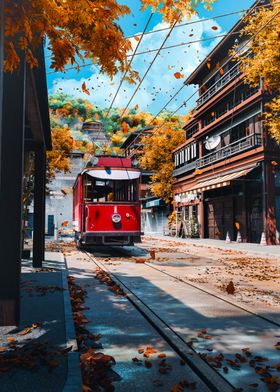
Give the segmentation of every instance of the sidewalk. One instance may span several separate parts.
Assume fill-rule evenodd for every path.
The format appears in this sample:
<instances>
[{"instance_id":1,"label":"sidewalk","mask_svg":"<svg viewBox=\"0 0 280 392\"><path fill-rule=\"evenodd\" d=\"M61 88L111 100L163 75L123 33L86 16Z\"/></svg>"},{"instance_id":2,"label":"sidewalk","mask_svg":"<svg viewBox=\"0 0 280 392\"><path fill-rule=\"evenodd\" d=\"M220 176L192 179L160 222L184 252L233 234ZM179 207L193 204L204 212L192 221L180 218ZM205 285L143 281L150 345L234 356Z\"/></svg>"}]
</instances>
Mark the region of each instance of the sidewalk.
<instances>
[{"instance_id":1,"label":"sidewalk","mask_svg":"<svg viewBox=\"0 0 280 392\"><path fill-rule=\"evenodd\" d=\"M256 255L264 257L272 257L280 259L280 245L270 246L263 246L258 244L248 243L239 243L235 242L227 243L223 240L205 239L196 239L175 237L160 235L145 235L145 237L158 238L162 240L165 240L179 242L189 244L194 246L198 246L221 249L226 250L233 250L243 252L249 255Z\"/></svg>"},{"instance_id":2,"label":"sidewalk","mask_svg":"<svg viewBox=\"0 0 280 392\"><path fill-rule=\"evenodd\" d=\"M21 322L20 326L0 327L0 392L81 392L81 380L78 353L70 352L66 355L61 351L72 346L74 351L76 342L72 323L72 315L67 287L66 272L63 254L56 252L47 252L42 269L33 269L30 260L22 260L21 289ZM75 373L71 372L74 367Z\"/></svg>"}]
</instances>

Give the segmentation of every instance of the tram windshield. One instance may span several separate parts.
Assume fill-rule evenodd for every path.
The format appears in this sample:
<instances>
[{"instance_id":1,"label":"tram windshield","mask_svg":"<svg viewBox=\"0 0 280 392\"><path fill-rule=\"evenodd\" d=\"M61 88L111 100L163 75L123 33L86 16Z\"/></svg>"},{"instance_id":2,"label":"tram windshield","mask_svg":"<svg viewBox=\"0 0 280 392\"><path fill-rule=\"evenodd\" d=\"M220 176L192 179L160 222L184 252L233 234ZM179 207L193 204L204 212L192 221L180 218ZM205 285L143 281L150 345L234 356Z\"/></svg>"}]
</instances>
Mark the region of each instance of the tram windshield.
<instances>
[{"instance_id":1,"label":"tram windshield","mask_svg":"<svg viewBox=\"0 0 280 392\"><path fill-rule=\"evenodd\" d=\"M85 175L84 180L83 193L83 197L85 202L93 202L97 203L112 202L112 201L119 202L136 201L138 200L139 184L139 179L127 180L111 180L95 178Z\"/></svg>"}]
</instances>

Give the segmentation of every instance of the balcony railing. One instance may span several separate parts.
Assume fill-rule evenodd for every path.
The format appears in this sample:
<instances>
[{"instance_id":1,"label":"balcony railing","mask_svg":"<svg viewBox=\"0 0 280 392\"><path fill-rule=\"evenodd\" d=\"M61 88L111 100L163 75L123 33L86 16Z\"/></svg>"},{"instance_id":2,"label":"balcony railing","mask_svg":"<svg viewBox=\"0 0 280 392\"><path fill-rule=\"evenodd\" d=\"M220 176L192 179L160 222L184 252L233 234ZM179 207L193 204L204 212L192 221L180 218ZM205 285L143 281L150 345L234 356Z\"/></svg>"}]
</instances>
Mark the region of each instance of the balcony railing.
<instances>
[{"instance_id":1,"label":"balcony railing","mask_svg":"<svg viewBox=\"0 0 280 392\"><path fill-rule=\"evenodd\" d=\"M239 64L236 64L228 71L216 82L210 87L208 89L205 93L202 94L196 102L197 104L195 109L196 109L207 101L226 85L232 80L236 78L240 73L241 72L239 66Z\"/></svg>"},{"instance_id":2,"label":"balcony railing","mask_svg":"<svg viewBox=\"0 0 280 392\"><path fill-rule=\"evenodd\" d=\"M206 155L196 161L196 169L206 166L213 163L224 159L236 154L247 150L256 147L263 145L262 135L252 134L236 141L226 146L219 149L212 153Z\"/></svg>"},{"instance_id":3,"label":"balcony railing","mask_svg":"<svg viewBox=\"0 0 280 392\"><path fill-rule=\"evenodd\" d=\"M190 171L194 170L196 167L196 161L193 161L193 162L186 164L181 167L177 168L173 171L173 175L171 176L175 177L183 174Z\"/></svg>"}]
</instances>

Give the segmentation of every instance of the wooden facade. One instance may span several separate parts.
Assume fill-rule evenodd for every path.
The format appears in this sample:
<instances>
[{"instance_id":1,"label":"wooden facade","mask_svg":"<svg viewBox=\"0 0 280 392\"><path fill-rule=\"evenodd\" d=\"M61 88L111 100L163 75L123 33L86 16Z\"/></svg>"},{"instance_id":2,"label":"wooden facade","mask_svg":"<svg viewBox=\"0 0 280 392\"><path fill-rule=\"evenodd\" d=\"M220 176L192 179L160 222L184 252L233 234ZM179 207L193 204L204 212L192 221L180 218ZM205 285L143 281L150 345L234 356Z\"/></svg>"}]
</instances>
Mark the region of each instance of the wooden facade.
<instances>
[{"instance_id":1,"label":"wooden facade","mask_svg":"<svg viewBox=\"0 0 280 392\"><path fill-rule=\"evenodd\" d=\"M236 42L236 32L242 28L242 20L234 26L232 30L188 78L185 84L194 84L199 86L199 95L190 120L184 126L187 141L174 151L175 170L174 174L175 210L184 214L197 225L200 238L226 239L227 232L234 241L239 231L244 242L260 243L262 232L266 232L267 244L277 244L279 240L280 222L280 162L279 147L269 136L263 124L263 115L265 103L268 98L261 79L258 88L252 88L244 84L244 77L237 62L230 59L228 53ZM239 45L244 45L243 38L239 37ZM218 71L221 64L222 70Z\"/></svg>"},{"instance_id":2,"label":"wooden facade","mask_svg":"<svg viewBox=\"0 0 280 392\"><path fill-rule=\"evenodd\" d=\"M34 196L34 228L33 263L34 267L40 267L44 258L44 209L45 187L45 158L46 150L51 149L51 141L46 80L43 45L35 52L39 63L38 69L31 70L25 63L24 55L21 55L20 70L12 74L3 72L4 50L4 2L1 2L0 61L0 209L2 223L0 227L0 247L1 251L0 262L0 325L15 325L19 323L20 307L20 282L21 260L23 241L23 186L25 179L25 164L30 158L31 151L34 158L34 177L35 181Z\"/></svg>"}]
</instances>

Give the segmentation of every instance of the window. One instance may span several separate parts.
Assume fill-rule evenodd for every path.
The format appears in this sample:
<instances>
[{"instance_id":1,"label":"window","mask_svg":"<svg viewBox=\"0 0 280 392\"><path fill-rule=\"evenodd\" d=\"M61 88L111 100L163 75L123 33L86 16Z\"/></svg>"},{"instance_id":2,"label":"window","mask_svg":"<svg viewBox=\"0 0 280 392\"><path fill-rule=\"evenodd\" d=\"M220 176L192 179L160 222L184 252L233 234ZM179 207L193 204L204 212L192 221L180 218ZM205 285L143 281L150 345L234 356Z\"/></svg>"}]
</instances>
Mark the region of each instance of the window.
<instances>
[{"instance_id":1,"label":"window","mask_svg":"<svg viewBox=\"0 0 280 392\"><path fill-rule=\"evenodd\" d=\"M139 185L139 181L137 179L133 180L106 180L95 178L86 175L84 176L83 197L85 202L90 202L101 203L117 201L121 202L134 201L138 200Z\"/></svg>"}]
</instances>

